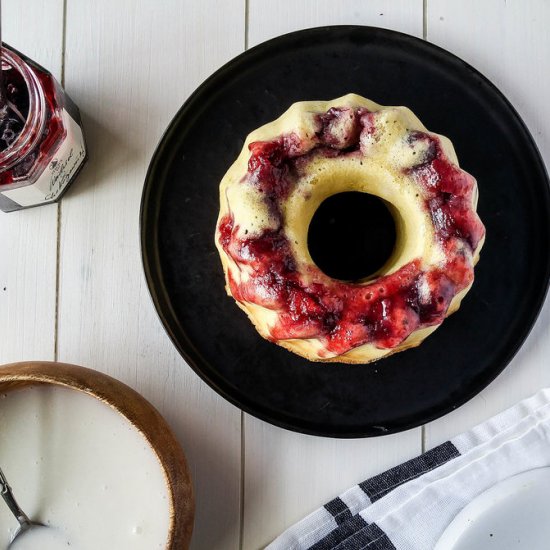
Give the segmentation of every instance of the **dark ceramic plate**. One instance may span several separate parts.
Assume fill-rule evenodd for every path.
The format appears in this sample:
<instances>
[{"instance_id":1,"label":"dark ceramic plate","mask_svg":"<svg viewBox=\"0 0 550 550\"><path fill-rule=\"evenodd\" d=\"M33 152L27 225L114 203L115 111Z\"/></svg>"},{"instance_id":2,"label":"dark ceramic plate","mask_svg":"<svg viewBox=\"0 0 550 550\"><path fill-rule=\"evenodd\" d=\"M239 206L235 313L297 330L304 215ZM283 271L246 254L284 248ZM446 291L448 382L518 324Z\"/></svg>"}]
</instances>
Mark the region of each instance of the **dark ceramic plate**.
<instances>
[{"instance_id":1,"label":"dark ceramic plate","mask_svg":"<svg viewBox=\"0 0 550 550\"><path fill-rule=\"evenodd\" d=\"M141 237L145 274L158 313L173 342L192 368L221 395L251 414L282 427L311 434L340 437L376 436L412 428L441 416L473 397L499 374L522 345L544 301L550 273L550 193L545 168L531 136L513 107L485 77L452 54L414 37L376 28L345 26L312 29L285 35L253 48L221 68L196 90L173 119L154 155L146 178L141 211ZM385 105L406 105L413 110L430 130L446 135L453 140L462 166L477 177L480 191L479 213L487 228L487 239L476 272L476 281L460 309L417 349L405 351L370 365L314 364L262 339L225 291L222 270L213 239L218 211L218 184L251 130L275 118L296 100L332 99L353 91Z\"/></svg>"}]
</instances>

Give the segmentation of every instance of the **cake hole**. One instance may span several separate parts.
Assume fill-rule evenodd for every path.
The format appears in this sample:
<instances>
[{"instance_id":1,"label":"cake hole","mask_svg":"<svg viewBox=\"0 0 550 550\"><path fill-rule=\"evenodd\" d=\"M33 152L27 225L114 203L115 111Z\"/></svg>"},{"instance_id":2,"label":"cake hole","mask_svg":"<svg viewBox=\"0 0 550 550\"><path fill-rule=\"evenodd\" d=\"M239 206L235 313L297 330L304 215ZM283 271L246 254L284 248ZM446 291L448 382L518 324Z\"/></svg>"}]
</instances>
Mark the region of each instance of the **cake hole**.
<instances>
[{"instance_id":1,"label":"cake hole","mask_svg":"<svg viewBox=\"0 0 550 550\"><path fill-rule=\"evenodd\" d=\"M318 267L327 275L337 280L353 281L366 278L378 271L390 259L396 243L396 227L391 213L383 200L370 194L358 192L344 192L332 196L323 201L312 218L308 232L308 246L311 257Z\"/></svg>"}]
</instances>

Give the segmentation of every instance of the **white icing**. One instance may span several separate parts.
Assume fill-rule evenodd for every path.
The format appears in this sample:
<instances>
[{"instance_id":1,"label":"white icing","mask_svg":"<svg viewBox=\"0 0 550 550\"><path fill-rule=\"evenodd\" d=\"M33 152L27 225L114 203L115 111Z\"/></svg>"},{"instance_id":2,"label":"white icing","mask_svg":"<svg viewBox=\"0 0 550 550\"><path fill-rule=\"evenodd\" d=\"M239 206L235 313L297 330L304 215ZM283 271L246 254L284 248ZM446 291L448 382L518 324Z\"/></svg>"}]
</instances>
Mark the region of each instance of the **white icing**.
<instances>
[{"instance_id":1,"label":"white icing","mask_svg":"<svg viewBox=\"0 0 550 550\"><path fill-rule=\"evenodd\" d=\"M145 439L126 419L105 404L82 392L53 386L35 386L0 394L0 464L22 509L32 518L53 527L22 535L14 550L67 549L70 541L70 550L101 550L114 549L151 550L165 548L168 539L170 507L168 490L162 469L154 452ZM0 500L0 549L5 549L19 524Z\"/></svg>"}]
</instances>

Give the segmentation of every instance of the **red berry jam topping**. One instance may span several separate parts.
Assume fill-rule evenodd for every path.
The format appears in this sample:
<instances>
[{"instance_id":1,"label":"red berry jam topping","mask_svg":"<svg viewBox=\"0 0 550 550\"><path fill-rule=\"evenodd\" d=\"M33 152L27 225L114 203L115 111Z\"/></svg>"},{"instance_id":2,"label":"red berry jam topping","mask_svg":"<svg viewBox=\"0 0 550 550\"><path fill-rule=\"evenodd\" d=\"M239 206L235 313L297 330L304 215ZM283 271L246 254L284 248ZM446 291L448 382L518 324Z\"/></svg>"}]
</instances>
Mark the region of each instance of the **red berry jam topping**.
<instances>
[{"instance_id":1,"label":"red berry jam topping","mask_svg":"<svg viewBox=\"0 0 550 550\"><path fill-rule=\"evenodd\" d=\"M445 253L445 260L441 266L426 271L422 269L420 259L412 261L391 274L362 284L331 279L314 266L310 266L306 285L296 267L297 263L285 232L279 204L291 191L305 159L315 154L326 156L354 155L361 147L361 136L376 132L372 114L365 110L346 108L330 110L318 118L318 129L314 140L304 145L294 134L273 141L251 143L247 176L242 181L242 185L253 185L262 192L272 211L278 213L279 227L243 239L232 215L223 216L219 224L219 243L226 253L236 264L245 267L249 275L237 282L228 271L229 289L236 300L260 305L278 312L278 320L271 330L272 340L318 338L323 344L327 355L340 355L362 344L371 343L381 349L390 349L399 345L413 332L421 328L439 324L444 320L453 297L473 282L473 254L484 235L484 227L472 207L472 197L475 187L474 179L454 165L446 156L437 137L423 132L409 132L407 139L411 147L418 140L424 140L427 146L417 165L406 170L422 189L425 206L431 217L436 237Z\"/></svg>"},{"instance_id":2,"label":"red berry jam topping","mask_svg":"<svg viewBox=\"0 0 550 550\"><path fill-rule=\"evenodd\" d=\"M22 181L28 178L30 173L38 167L46 166L50 158L64 138L64 130L59 107L63 105L63 92L50 74L35 69L35 74L38 80L45 98L45 125L30 128L28 137L29 147L21 151L20 155L22 159L9 170L1 171L0 176L0 185L4 185ZM23 130L29 112L29 99L28 90L22 76L17 70L11 68L4 71L4 77L7 84L7 116L0 123L0 152L12 145ZM30 146L37 142L37 146Z\"/></svg>"},{"instance_id":3,"label":"red berry jam topping","mask_svg":"<svg viewBox=\"0 0 550 550\"><path fill-rule=\"evenodd\" d=\"M21 74L7 64L2 66L3 83L5 90L5 104L0 107L0 151L7 149L16 139L22 131L28 116L29 106L29 100L28 91L24 80Z\"/></svg>"}]
</instances>

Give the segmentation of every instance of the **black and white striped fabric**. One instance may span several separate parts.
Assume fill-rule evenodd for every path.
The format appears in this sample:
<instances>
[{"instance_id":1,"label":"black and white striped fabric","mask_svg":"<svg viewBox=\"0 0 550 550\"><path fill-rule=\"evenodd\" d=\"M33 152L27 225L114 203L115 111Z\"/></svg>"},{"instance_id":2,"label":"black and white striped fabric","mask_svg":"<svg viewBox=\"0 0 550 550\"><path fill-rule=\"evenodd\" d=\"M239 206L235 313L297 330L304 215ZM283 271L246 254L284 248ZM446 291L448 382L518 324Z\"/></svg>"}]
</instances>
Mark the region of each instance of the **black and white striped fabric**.
<instances>
[{"instance_id":1,"label":"black and white striped fabric","mask_svg":"<svg viewBox=\"0 0 550 550\"><path fill-rule=\"evenodd\" d=\"M550 389L545 389L491 419L411 460L360 483L329 502L286 531L268 546L266 550L428 550L434 548L448 524L465 505L482 492L501 480L531 469L550 466Z\"/></svg>"}]
</instances>

